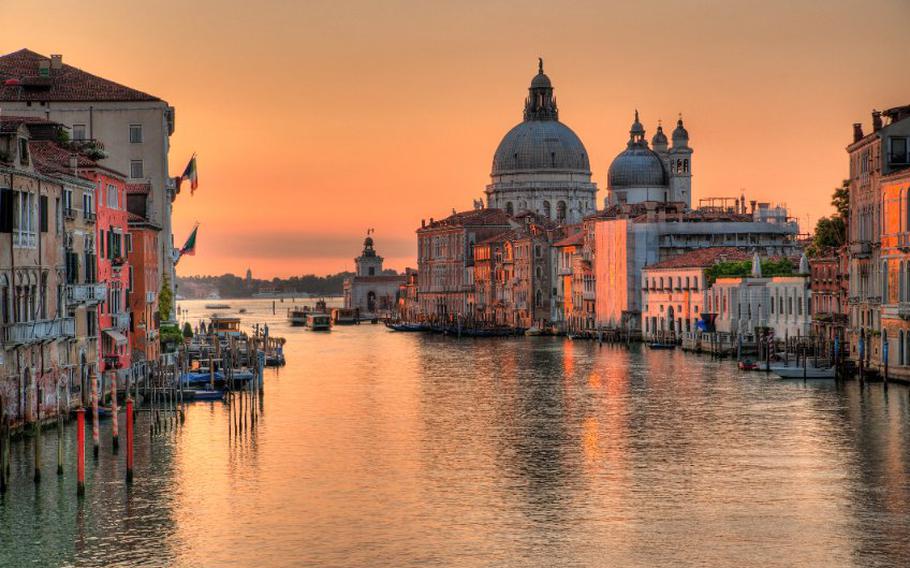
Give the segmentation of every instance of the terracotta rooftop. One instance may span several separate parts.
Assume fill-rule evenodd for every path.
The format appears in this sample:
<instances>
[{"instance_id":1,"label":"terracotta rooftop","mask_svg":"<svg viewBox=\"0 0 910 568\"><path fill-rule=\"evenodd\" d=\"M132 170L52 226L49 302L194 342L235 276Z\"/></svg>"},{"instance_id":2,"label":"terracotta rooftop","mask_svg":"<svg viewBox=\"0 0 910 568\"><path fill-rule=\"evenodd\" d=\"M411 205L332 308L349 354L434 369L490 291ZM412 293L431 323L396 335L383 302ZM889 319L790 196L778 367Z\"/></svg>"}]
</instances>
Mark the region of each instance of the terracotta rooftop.
<instances>
[{"instance_id":1,"label":"terracotta rooftop","mask_svg":"<svg viewBox=\"0 0 910 568\"><path fill-rule=\"evenodd\" d=\"M499 209L485 208L483 209L477 209L454 213L448 217L430 222L423 226L418 231L435 228L486 225L508 225L509 217L505 211Z\"/></svg>"},{"instance_id":2,"label":"terracotta rooftop","mask_svg":"<svg viewBox=\"0 0 910 568\"><path fill-rule=\"evenodd\" d=\"M580 231L556 242L553 246L556 247L575 246L583 244L584 240L584 232Z\"/></svg>"},{"instance_id":3,"label":"terracotta rooftop","mask_svg":"<svg viewBox=\"0 0 910 568\"><path fill-rule=\"evenodd\" d=\"M93 169L99 167L96 162L83 155L63 147L56 142L47 140L33 140L28 143L30 153L35 169L39 172L45 174L62 174L75 175L70 161L74 155L77 159L77 168Z\"/></svg>"},{"instance_id":4,"label":"terracotta rooftop","mask_svg":"<svg viewBox=\"0 0 910 568\"><path fill-rule=\"evenodd\" d=\"M161 101L158 97L136 90L92 74L64 63L59 69L51 69L47 77L39 76L39 62L50 58L26 49L0 56L0 101Z\"/></svg>"},{"instance_id":5,"label":"terracotta rooftop","mask_svg":"<svg viewBox=\"0 0 910 568\"><path fill-rule=\"evenodd\" d=\"M479 242L478 245L505 242L523 237L524 235L516 229L509 229L502 232L498 233Z\"/></svg>"},{"instance_id":6,"label":"terracotta rooftop","mask_svg":"<svg viewBox=\"0 0 910 568\"><path fill-rule=\"evenodd\" d=\"M735 247L709 247L691 251L645 267L645 269L697 268L706 268L721 262L751 260L754 252L749 250Z\"/></svg>"},{"instance_id":7,"label":"terracotta rooftop","mask_svg":"<svg viewBox=\"0 0 910 568\"><path fill-rule=\"evenodd\" d=\"M4 133L15 132L23 124L44 124L51 125L58 124L39 117L15 116L0 113L0 133Z\"/></svg>"}]
</instances>

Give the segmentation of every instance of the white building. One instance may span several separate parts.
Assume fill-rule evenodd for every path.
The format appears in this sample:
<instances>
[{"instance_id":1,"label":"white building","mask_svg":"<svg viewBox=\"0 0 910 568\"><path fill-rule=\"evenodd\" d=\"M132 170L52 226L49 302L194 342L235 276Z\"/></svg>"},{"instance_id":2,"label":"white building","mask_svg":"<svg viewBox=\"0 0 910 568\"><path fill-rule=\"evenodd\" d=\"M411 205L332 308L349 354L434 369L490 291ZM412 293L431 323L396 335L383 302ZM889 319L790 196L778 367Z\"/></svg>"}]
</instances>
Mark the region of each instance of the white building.
<instances>
[{"instance_id":1,"label":"white building","mask_svg":"<svg viewBox=\"0 0 910 568\"><path fill-rule=\"evenodd\" d=\"M388 315L396 309L400 286L406 282L405 275L383 274L383 258L375 252L373 239L368 235L364 241L364 247L361 255L355 259L356 275L344 281L344 308L359 309L361 316L376 316L384 314Z\"/></svg>"},{"instance_id":2,"label":"white building","mask_svg":"<svg viewBox=\"0 0 910 568\"><path fill-rule=\"evenodd\" d=\"M763 277L757 253L753 259L752 275L747 277L718 278L705 295L707 310L716 314L715 323L717 332L739 334L754 334L757 328L770 328L776 338L804 336L809 334L811 327L811 296L809 267L805 255L801 259L797 275Z\"/></svg>"},{"instance_id":3,"label":"white building","mask_svg":"<svg viewBox=\"0 0 910 568\"><path fill-rule=\"evenodd\" d=\"M543 64L541 59L538 73L532 80L525 103L524 120L509 131L501 141L494 155L490 184L486 188L488 207L502 209L511 215L529 211L562 223L579 223L584 216L594 213L596 209L596 184L591 181L589 157L583 143L571 129L558 120L559 115L550 79L543 72Z\"/></svg>"},{"instance_id":4,"label":"white building","mask_svg":"<svg viewBox=\"0 0 910 568\"><path fill-rule=\"evenodd\" d=\"M652 201L684 203L687 208L691 207L692 150L688 145L689 136L680 117L672 134L672 147L668 147L668 140L660 125L652 141L653 150L648 144L644 127L639 121L639 115L637 109L626 149L613 160L608 172L608 193L604 206L628 203L632 204Z\"/></svg>"},{"instance_id":5,"label":"white building","mask_svg":"<svg viewBox=\"0 0 910 568\"><path fill-rule=\"evenodd\" d=\"M63 63L62 55L47 56L24 49L0 57L0 105L4 114L40 117L69 126L71 139L89 144L101 143L105 157L98 160L101 165L128 174L130 184L149 186L146 218L162 228L160 236L159 273L169 275L172 286L175 281L173 269L174 251L171 221L172 205L176 189L170 179L168 159L170 137L174 131L174 108L160 98L91 74L78 68Z\"/></svg>"},{"instance_id":6,"label":"white building","mask_svg":"<svg viewBox=\"0 0 910 568\"><path fill-rule=\"evenodd\" d=\"M756 221L757 210L747 214L742 211L719 211L712 209L687 210L683 203L648 203L616 205L601 214L595 223L594 236L595 241L594 274L596 289L596 326L602 328L620 328L634 332L642 332L642 316L641 289L643 268L689 251L707 247L732 247L758 251L767 256L792 256L801 252L795 238L798 231L797 224L784 218L773 221Z\"/></svg>"}]
</instances>

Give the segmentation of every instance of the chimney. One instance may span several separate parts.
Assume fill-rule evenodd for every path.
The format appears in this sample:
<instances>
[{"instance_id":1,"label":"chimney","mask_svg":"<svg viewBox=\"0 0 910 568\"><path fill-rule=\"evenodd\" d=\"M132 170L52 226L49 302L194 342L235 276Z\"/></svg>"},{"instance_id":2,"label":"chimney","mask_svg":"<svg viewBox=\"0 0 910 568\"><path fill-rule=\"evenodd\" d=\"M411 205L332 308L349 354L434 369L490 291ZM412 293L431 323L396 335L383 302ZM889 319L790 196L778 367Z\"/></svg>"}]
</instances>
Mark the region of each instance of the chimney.
<instances>
[{"instance_id":1,"label":"chimney","mask_svg":"<svg viewBox=\"0 0 910 568\"><path fill-rule=\"evenodd\" d=\"M863 131L861 123L853 123L853 139L854 143L860 141L864 136Z\"/></svg>"},{"instance_id":2,"label":"chimney","mask_svg":"<svg viewBox=\"0 0 910 568\"><path fill-rule=\"evenodd\" d=\"M425 228L426 226L426 221L425 219L421 219L421 228Z\"/></svg>"},{"instance_id":3,"label":"chimney","mask_svg":"<svg viewBox=\"0 0 910 568\"><path fill-rule=\"evenodd\" d=\"M873 131L875 132L879 131L882 127L882 123L881 112L873 109L872 113Z\"/></svg>"},{"instance_id":4,"label":"chimney","mask_svg":"<svg viewBox=\"0 0 910 568\"><path fill-rule=\"evenodd\" d=\"M750 210L751 208L750 214L753 215L754 215L756 206L756 200L750 200Z\"/></svg>"},{"instance_id":5,"label":"chimney","mask_svg":"<svg viewBox=\"0 0 910 568\"><path fill-rule=\"evenodd\" d=\"M51 54L51 59L50 68L53 70L60 70L62 67L62 54Z\"/></svg>"}]
</instances>

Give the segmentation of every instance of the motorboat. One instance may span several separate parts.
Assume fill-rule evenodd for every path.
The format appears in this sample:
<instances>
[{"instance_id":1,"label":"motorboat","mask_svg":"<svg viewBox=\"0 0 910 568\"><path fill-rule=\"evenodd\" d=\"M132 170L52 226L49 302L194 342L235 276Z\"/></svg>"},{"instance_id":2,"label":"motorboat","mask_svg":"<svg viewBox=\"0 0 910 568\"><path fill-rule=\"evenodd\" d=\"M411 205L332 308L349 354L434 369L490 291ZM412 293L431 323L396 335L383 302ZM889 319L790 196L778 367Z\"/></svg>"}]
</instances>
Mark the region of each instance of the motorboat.
<instances>
[{"instance_id":1,"label":"motorboat","mask_svg":"<svg viewBox=\"0 0 910 568\"><path fill-rule=\"evenodd\" d=\"M224 399L224 391L220 389L189 389L184 391L184 395L187 399L195 401L219 401Z\"/></svg>"},{"instance_id":2,"label":"motorboat","mask_svg":"<svg viewBox=\"0 0 910 568\"><path fill-rule=\"evenodd\" d=\"M310 311L305 314L304 326L311 331L330 331L331 327L331 317L329 314L321 312Z\"/></svg>"},{"instance_id":3,"label":"motorboat","mask_svg":"<svg viewBox=\"0 0 910 568\"><path fill-rule=\"evenodd\" d=\"M790 366L771 366L770 371L782 379L832 379L836 378L836 367Z\"/></svg>"},{"instance_id":4,"label":"motorboat","mask_svg":"<svg viewBox=\"0 0 910 568\"><path fill-rule=\"evenodd\" d=\"M648 344L650 349L657 350L672 350L676 348L676 344L672 343L660 342L652 342Z\"/></svg>"},{"instance_id":5,"label":"motorboat","mask_svg":"<svg viewBox=\"0 0 910 568\"><path fill-rule=\"evenodd\" d=\"M354 325L359 323L359 310L356 308L336 308L331 311L334 325Z\"/></svg>"},{"instance_id":6,"label":"motorboat","mask_svg":"<svg viewBox=\"0 0 910 568\"><path fill-rule=\"evenodd\" d=\"M753 361L749 359L745 359L738 362L738 367L740 370L749 371L758 370L759 368L758 364Z\"/></svg>"},{"instance_id":7,"label":"motorboat","mask_svg":"<svg viewBox=\"0 0 910 568\"><path fill-rule=\"evenodd\" d=\"M306 323L307 314L309 313L309 309L306 307L295 307L297 306L287 309L287 318L291 326L304 326Z\"/></svg>"},{"instance_id":8,"label":"motorboat","mask_svg":"<svg viewBox=\"0 0 910 568\"><path fill-rule=\"evenodd\" d=\"M395 331L410 332L426 331L428 328L421 323L399 322L395 323L391 322L386 322L385 324L387 328Z\"/></svg>"},{"instance_id":9,"label":"motorboat","mask_svg":"<svg viewBox=\"0 0 910 568\"><path fill-rule=\"evenodd\" d=\"M211 304L205 304L205 309L214 310L227 310L232 308L229 304L221 303L213 303Z\"/></svg>"},{"instance_id":10,"label":"motorboat","mask_svg":"<svg viewBox=\"0 0 910 568\"><path fill-rule=\"evenodd\" d=\"M241 336L240 326L241 318L232 316L213 315L211 318L211 332L218 336L219 338L223 338L232 336L237 337Z\"/></svg>"}]
</instances>

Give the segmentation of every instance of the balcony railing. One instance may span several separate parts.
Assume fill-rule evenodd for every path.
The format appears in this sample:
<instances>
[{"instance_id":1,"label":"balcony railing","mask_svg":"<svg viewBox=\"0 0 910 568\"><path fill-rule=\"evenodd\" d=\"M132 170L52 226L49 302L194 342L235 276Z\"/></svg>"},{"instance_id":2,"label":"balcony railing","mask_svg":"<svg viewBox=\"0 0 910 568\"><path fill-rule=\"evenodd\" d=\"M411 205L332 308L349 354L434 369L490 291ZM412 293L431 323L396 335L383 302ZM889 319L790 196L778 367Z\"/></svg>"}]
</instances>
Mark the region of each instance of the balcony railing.
<instances>
[{"instance_id":1,"label":"balcony railing","mask_svg":"<svg viewBox=\"0 0 910 568\"><path fill-rule=\"evenodd\" d=\"M65 219L70 220L75 220L77 215L76 211L74 208L70 207L64 207L63 214Z\"/></svg>"},{"instance_id":2,"label":"balcony railing","mask_svg":"<svg viewBox=\"0 0 910 568\"><path fill-rule=\"evenodd\" d=\"M112 327L121 330L126 330L129 326L130 316L129 312L123 312L121 313L111 314L111 323Z\"/></svg>"},{"instance_id":3,"label":"balcony railing","mask_svg":"<svg viewBox=\"0 0 910 568\"><path fill-rule=\"evenodd\" d=\"M910 320L910 302L900 302L898 306L898 315L900 319L906 320Z\"/></svg>"},{"instance_id":4,"label":"balcony railing","mask_svg":"<svg viewBox=\"0 0 910 568\"><path fill-rule=\"evenodd\" d=\"M868 241L855 241L850 246L850 251L852 256L859 258L863 258L868 257L871 253L871 243Z\"/></svg>"},{"instance_id":5,"label":"balcony railing","mask_svg":"<svg viewBox=\"0 0 910 568\"><path fill-rule=\"evenodd\" d=\"M89 283L87 284L71 284L67 286L67 298L68 304L95 303L101 302L106 299L107 291L107 286L103 283Z\"/></svg>"},{"instance_id":6,"label":"balcony railing","mask_svg":"<svg viewBox=\"0 0 910 568\"><path fill-rule=\"evenodd\" d=\"M85 211L84 213L84 217L85 221L93 223L96 221L97 217L95 212L91 211Z\"/></svg>"},{"instance_id":7,"label":"balcony railing","mask_svg":"<svg viewBox=\"0 0 910 568\"><path fill-rule=\"evenodd\" d=\"M3 340L5 345L24 345L47 342L66 337L75 337L75 318L59 318L57 319L15 323L4 326L3 333Z\"/></svg>"}]
</instances>

